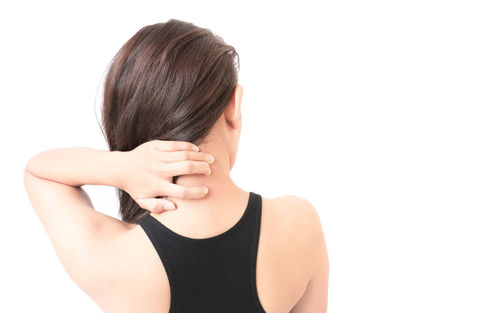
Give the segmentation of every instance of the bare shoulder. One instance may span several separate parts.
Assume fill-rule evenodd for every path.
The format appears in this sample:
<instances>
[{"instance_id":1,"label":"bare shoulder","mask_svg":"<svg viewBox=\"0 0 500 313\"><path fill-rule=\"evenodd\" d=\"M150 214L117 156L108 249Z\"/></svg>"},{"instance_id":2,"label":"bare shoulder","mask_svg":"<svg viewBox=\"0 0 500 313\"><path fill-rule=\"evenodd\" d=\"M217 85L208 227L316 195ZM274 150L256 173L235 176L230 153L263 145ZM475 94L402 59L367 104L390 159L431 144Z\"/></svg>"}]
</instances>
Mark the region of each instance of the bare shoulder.
<instances>
[{"instance_id":1,"label":"bare shoulder","mask_svg":"<svg viewBox=\"0 0 500 313\"><path fill-rule=\"evenodd\" d=\"M268 234L278 242L275 243L294 251L289 251L302 259L304 263L311 267L311 272L314 271L312 262L310 258L319 254L319 250L323 249L324 238L320 218L318 212L311 202L301 196L285 195L274 198L263 198L263 220L262 224Z\"/></svg>"},{"instance_id":2,"label":"bare shoulder","mask_svg":"<svg viewBox=\"0 0 500 313\"><path fill-rule=\"evenodd\" d=\"M265 200L269 205L269 209L273 211L273 216L279 220L275 221L282 226L291 230L289 231L297 231L304 235L305 233L312 234L316 229L316 232L321 229L321 225L320 218L316 209L310 201L302 197L293 195L284 195L282 196Z\"/></svg>"},{"instance_id":3,"label":"bare shoulder","mask_svg":"<svg viewBox=\"0 0 500 313\"><path fill-rule=\"evenodd\" d=\"M295 273L302 270L302 278L306 278L306 283L304 288L296 297L295 304L288 311L295 313L310 312L327 312L329 261L325 238L323 232L322 225L318 212L311 202L302 197L289 195L279 197L266 200L270 204L267 208L271 216L280 233L283 234L281 245L285 247L286 253L299 263L290 273Z\"/></svg>"},{"instance_id":4,"label":"bare shoulder","mask_svg":"<svg viewBox=\"0 0 500 313\"><path fill-rule=\"evenodd\" d=\"M264 267L257 267L257 273L263 273L259 291L259 297L262 297L263 303L273 303L277 300L267 299L267 295L276 295L276 290L280 290L280 307L265 307L270 311L290 311L311 302L325 303L323 299L318 299L317 290L321 290L321 297L325 298L325 287L317 288L316 282L318 275L322 276L324 282L327 276L328 258L326 254L326 247L319 215L312 203L303 197L291 195L286 195L274 198L264 198L262 203L261 242L259 246L259 258L263 264L267 264L273 270L264 273ZM314 306L310 309L297 310L293 312L324 312L322 308Z\"/></svg>"}]
</instances>

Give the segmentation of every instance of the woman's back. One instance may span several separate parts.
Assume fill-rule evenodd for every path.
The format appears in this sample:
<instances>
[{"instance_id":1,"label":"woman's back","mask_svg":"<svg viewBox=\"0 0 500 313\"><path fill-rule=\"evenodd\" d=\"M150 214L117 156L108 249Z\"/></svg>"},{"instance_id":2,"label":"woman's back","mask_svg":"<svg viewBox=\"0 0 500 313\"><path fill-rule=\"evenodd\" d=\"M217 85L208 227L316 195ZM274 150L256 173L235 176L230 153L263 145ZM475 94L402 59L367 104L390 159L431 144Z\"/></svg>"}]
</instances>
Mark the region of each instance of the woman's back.
<instances>
[{"instance_id":1,"label":"woman's back","mask_svg":"<svg viewBox=\"0 0 500 313\"><path fill-rule=\"evenodd\" d=\"M326 310L328 275L328 263L321 225L314 209L305 199L289 196L272 199L263 198L257 193L243 193L238 202L230 201L221 209L228 214L213 213L213 218L208 218L211 208L206 208L204 218L188 218L179 210L162 214L151 213L142 218L127 234L120 238L115 253L120 262L111 274L116 278L107 286L102 288L98 294L89 294L105 312L263 312L321 312Z\"/></svg>"}]
</instances>

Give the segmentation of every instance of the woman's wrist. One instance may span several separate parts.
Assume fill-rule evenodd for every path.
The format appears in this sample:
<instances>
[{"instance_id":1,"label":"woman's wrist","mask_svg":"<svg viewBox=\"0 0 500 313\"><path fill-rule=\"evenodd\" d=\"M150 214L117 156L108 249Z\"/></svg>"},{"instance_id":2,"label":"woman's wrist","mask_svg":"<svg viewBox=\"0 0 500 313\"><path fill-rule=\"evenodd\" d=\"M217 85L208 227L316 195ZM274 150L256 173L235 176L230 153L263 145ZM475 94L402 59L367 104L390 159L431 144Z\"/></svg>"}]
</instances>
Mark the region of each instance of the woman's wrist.
<instances>
[{"instance_id":1,"label":"woman's wrist","mask_svg":"<svg viewBox=\"0 0 500 313\"><path fill-rule=\"evenodd\" d=\"M127 177L126 176L127 172L127 168L125 159L127 152L121 151L108 151L105 159L103 162L105 170L104 180L106 181L106 185L113 186L120 189L125 190L126 186Z\"/></svg>"}]
</instances>

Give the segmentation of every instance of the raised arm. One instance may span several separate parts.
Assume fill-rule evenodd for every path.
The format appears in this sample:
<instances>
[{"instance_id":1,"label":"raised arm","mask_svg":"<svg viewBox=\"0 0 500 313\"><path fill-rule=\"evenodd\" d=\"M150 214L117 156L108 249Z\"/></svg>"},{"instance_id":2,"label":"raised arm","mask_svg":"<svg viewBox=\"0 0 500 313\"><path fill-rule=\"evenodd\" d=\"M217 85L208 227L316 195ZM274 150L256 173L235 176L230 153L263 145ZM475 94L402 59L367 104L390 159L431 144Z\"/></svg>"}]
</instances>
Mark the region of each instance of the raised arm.
<instances>
[{"instance_id":1,"label":"raised arm","mask_svg":"<svg viewBox=\"0 0 500 313\"><path fill-rule=\"evenodd\" d=\"M86 148L65 148L43 151L34 156L27 162L24 172L24 185L32 205L48 235L62 264L73 280L82 288L89 287L89 277L95 277L96 271L106 272L104 262L98 262L113 240L130 229L133 225L94 210L91 200L81 186L86 184L91 185L106 185L118 187L126 191L144 208L154 209L165 201L154 197L168 195L195 198L203 197L203 186L188 188L170 183L169 177L186 174L207 173L209 165L205 162L206 154L192 150L192 144L184 142L175 142L154 140L146 143L129 152L112 152Z\"/></svg>"}]
</instances>

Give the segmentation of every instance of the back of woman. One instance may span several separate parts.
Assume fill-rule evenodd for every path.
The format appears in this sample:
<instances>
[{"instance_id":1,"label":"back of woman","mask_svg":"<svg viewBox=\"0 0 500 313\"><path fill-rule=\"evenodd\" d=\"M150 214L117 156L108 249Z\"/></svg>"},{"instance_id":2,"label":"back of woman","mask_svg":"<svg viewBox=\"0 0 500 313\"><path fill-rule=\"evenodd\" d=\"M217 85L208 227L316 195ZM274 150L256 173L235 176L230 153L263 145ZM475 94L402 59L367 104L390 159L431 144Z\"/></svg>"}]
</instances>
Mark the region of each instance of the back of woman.
<instances>
[{"instance_id":1,"label":"back of woman","mask_svg":"<svg viewBox=\"0 0 500 313\"><path fill-rule=\"evenodd\" d=\"M100 304L105 312L290 312L295 307L294 312L326 312L328 269L319 221L312 206L301 198L289 196L272 199L261 197L258 193L250 192L246 203L240 199L228 199L227 206L218 209L230 211L229 217L215 220L208 218L196 222L186 218L181 210L190 209L180 207L176 211L148 215L123 238L124 254L122 267L124 279L123 283L112 288L116 293L116 297L105 296ZM300 300L305 309L300 309ZM314 276L314 283L309 283ZM221 216L217 211L214 215Z\"/></svg>"},{"instance_id":2,"label":"back of woman","mask_svg":"<svg viewBox=\"0 0 500 313\"><path fill-rule=\"evenodd\" d=\"M237 186L230 174L236 159L242 123L241 112L242 86L238 84L237 73L240 64L235 49L209 30L177 20L145 26L126 42L113 59L105 80L102 119L109 152L80 149L60 150L41 153L28 162L25 173L25 185L33 205L54 245L59 258L74 281L106 312L168 312L172 313L223 312L326 312L328 280L328 256L318 215L311 203L297 196L284 196L272 199L263 197L258 190L246 191ZM105 184L117 187L121 221L95 211L85 193L78 187L84 184ZM176 206L175 210L162 211L157 208L167 202Z\"/></svg>"}]
</instances>

